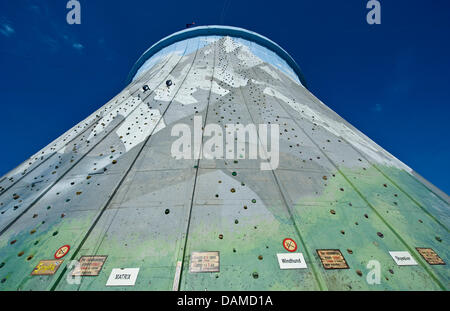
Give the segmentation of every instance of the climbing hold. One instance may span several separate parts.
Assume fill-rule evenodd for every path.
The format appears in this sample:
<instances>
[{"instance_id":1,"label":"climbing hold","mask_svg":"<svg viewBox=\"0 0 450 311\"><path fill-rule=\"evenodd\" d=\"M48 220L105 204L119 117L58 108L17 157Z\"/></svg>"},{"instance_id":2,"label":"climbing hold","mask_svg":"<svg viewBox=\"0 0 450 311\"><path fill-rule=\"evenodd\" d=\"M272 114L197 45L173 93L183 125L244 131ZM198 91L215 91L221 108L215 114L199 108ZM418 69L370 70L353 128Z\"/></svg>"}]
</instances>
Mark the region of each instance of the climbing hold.
<instances>
[{"instance_id":1,"label":"climbing hold","mask_svg":"<svg viewBox=\"0 0 450 311\"><path fill-rule=\"evenodd\" d=\"M172 81L171 80L167 80L166 82L166 86L169 87L172 85Z\"/></svg>"},{"instance_id":2,"label":"climbing hold","mask_svg":"<svg viewBox=\"0 0 450 311\"><path fill-rule=\"evenodd\" d=\"M256 199L252 199L252 203L256 203Z\"/></svg>"},{"instance_id":3,"label":"climbing hold","mask_svg":"<svg viewBox=\"0 0 450 311\"><path fill-rule=\"evenodd\" d=\"M335 210L331 209L330 212L331 214L335 215L336 214Z\"/></svg>"},{"instance_id":4,"label":"climbing hold","mask_svg":"<svg viewBox=\"0 0 450 311\"><path fill-rule=\"evenodd\" d=\"M442 242L442 239L440 237L436 236L435 238L438 242Z\"/></svg>"},{"instance_id":5,"label":"climbing hold","mask_svg":"<svg viewBox=\"0 0 450 311\"><path fill-rule=\"evenodd\" d=\"M262 254L261 256L260 254L258 257L259 260L262 260L263 258Z\"/></svg>"},{"instance_id":6,"label":"climbing hold","mask_svg":"<svg viewBox=\"0 0 450 311\"><path fill-rule=\"evenodd\" d=\"M219 234L219 239L223 239L223 234Z\"/></svg>"},{"instance_id":7,"label":"climbing hold","mask_svg":"<svg viewBox=\"0 0 450 311\"><path fill-rule=\"evenodd\" d=\"M76 195L81 195L83 193L81 192L76 192Z\"/></svg>"},{"instance_id":8,"label":"climbing hold","mask_svg":"<svg viewBox=\"0 0 450 311\"><path fill-rule=\"evenodd\" d=\"M116 164L117 162L118 161L114 160L113 159L112 164Z\"/></svg>"},{"instance_id":9,"label":"climbing hold","mask_svg":"<svg viewBox=\"0 0 450 311\"><path fill-rule=\"evenodd\" d=\"M351 249L347 249L347 251L349 254L353 254L353 251Z\"/></svg>"},{"instance_id":10,"label":"climbing hold","mask_svg":"<svg viewBox=\"0 0 450 311\"><path fill-rule=\"evenodd\" d=\"M363 274L360 270L356 270L356 273L360 276L364 275Z\"/></svg>"},{"instance_id":11,"label":"climbing hold","mask_svg":"<svg viewBox=\"0 0 450 311\"><path fill-rule=\"evenodd\" d=\"M384 236L381 232L377 232L377 235L381 238L385 237Z\"/></svg>"},{"instance_id":12,"label":"climbing hold","mask_svg":"<svg viewBox=\"0 0 450 311\"><path fill-rule=\"evenodd\" d=\"M341 230L340 233L344 235L345 235L345 231L343 230Z\"/></svg>"},{"instance_id":13,"label":"climbing hold","mask_svg":"<svg viewBox=\"0 0 450 311\"><path fill-rule=\"evenodd\" d=\"M254 279L258 279L259 275L257 272L253 272L252 275Z\"/></svg>"},{"instance_id":14,"label":"climbing hold","mask_svg":"<svg viewBox=\"0 0 450 311\"><path fill-rule=\"evenodd\" d=\"M236 190L233 188L232 187L230 191L233 193L235 193Z\"/></svg>"},{"instance_id":15,"label":"climbing hold","mask_svg":"<svg viewBox=\"0 0 450 311\"><path fill-rule=\"evenodd\" d=\"M327 176L323 176L322 178L323 180L327 180Z\"/></svg>"},{"instance_id":16,"label":"climbing hold","mask_svg":"<svg viewBox=\"0 0 450 311\"><path fill-rule=\"evenodd\" d=\"M166 209L165 212L166 215L170 213L170 210L168 209Z\"/></svg>"},{"instance_id":17,"label":"climbing hold","mask_svg":"<svg viewBox=\"0 0 450 311\"><path fill-rule=\"evenodd\" d=\"M147 85L145 85L141 88L143 88L144 92L149 90L149 86Z\"/></svg>"}]
</instances>

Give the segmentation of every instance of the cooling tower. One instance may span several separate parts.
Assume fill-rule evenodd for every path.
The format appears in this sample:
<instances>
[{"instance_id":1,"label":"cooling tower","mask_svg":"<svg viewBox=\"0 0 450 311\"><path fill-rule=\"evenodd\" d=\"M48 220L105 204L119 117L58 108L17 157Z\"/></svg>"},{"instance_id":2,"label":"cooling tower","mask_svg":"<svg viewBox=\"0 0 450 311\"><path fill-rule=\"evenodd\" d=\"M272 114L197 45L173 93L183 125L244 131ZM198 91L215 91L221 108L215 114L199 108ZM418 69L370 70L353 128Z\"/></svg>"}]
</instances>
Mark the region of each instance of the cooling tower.
<instances>
[{"instance_id":1,"label":"cooling tower","mask_svg":"<svg viewBox=\"0 0 450 311\"><path fill-rule=\"evenodd\" d=\"M339 116L311 93L296 62L276 43L256 33L235 27L203 26L186 29L164 38L146 51L131 70L126 87L115 97L0 180L0 290L336 290L446 290L449 286L449 197Z\"/></svg>"}]
</instances>

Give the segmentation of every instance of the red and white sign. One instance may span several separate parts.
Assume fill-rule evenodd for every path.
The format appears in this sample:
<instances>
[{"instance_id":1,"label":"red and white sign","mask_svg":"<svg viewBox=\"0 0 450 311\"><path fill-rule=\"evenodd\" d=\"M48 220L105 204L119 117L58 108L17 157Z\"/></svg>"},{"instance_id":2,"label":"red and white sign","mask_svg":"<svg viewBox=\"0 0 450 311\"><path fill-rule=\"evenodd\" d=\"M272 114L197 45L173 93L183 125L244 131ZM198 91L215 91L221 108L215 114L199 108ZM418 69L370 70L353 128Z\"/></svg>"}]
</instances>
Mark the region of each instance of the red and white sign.
<instances>
[{"instance_id":1,"label":"red and white sign","mask_svg":"<svg viewBox=\"0 0 450 311\"><path fill-rule=\"evenodd\" d=\"M59 259L65 256L69 252L70 248L70 246L69 245L65 245L61 247L55 252L54 257L55 259Z\"/></svg>"},{"instance_id":2,"label":"red and white sign","mask_svg":"<svg viewBox=\"0 0 450 311\"><path fill-rule=\"evenodd\" d=\"M297 246L296 242L292 239L291 238L287 238L283 240L283 245L286 250L290 252L295 252L297 250Z\"/></svg>"}]
</instances>

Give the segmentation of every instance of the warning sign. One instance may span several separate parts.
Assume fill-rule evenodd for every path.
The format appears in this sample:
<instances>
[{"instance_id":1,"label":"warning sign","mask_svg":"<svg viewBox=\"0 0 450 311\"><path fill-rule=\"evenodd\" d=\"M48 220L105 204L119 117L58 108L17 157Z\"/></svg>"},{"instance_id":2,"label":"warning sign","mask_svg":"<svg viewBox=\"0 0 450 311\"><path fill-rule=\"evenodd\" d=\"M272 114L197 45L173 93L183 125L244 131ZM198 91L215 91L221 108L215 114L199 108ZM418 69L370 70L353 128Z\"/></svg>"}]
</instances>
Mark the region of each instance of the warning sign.
<instances>
[{"instance_id":1,"label":"warning sign","mask_svg":"<svg viewBox=\"0 0 450 311\"><path fill-rule=\"evenodd\" d=\"M194 273L215 272L220 272L220 256L218 250L213 252L192 252L191 255L190 269L190 273Z\"/></svg>"},{"instance_id":2,"label":"warning sign","mask_svg":"<svg viewBox=\"0 0 450 311\"><path fill-rule=\"evenodd\" d=\"M287 238L283 240L283 245L286 250L290 252L294 252L297 250L297 246L296 242L293 239Z\"/></svg>"},{"instance_id":3,"label":"warning sign","mask_svg":"<svg viewBox=\"0 0 450 311\"><path fill-rule=\"evenodd\" d=\"M31 273L31 275L51 275L55 274L61 265L64 260L41 260Z\"/></svg>"},{"instance_id":4,"label":"warning sign","mask_svg":"<svg viewBox=\"0 0 450 311\"><path fill-rule=\"evenodd\" d=\"M72 273L72 276L98 276L108 256L82 256L79 260L79 264L77 265L76 266Z\"/></svg>"},{"instance_id":5,"label":"warning sign","mask_svg":"<svg viewBox=\"0 0 450 311\"><path fill-rule=\"evenodd\" d=\"M427 262L431 265L445 265L445 263L433 249L429 248L416 248L416 249Z\"/></svg>"},{"instance_id":6,"label":"warning sign","mask_svg":"<svg viewBox=\"0 0 450 311\"><path fill-rule=\"evenodd\" d=\"M55 259L59 259L63 257L69 252L70 248L70 246L69 245L65 245L61 247L55 252L54 257Z\"/></svg>"},{"instance_id":7,"label":"warning sign","mask_svg":"<svg viewBox=\"0 0 450 311\"><path fill-rule=\"evenodd\" d=\"M321 250L316 250L319 257L320 258L324 268L328 270L329 269L349 269L349 267L344 257L339 249L323 249Z\"/></svg>"}]
</instances>

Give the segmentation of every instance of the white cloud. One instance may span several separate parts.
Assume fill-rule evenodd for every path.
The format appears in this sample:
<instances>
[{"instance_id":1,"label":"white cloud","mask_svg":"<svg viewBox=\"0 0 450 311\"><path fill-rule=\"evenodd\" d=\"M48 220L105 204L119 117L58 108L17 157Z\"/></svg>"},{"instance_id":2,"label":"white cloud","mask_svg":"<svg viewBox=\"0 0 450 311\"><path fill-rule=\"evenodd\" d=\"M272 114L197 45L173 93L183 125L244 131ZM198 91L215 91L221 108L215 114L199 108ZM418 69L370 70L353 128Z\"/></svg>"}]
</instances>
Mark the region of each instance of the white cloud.
<instances>
[{"instance_id":1,"label":"white cloud","mask_svg":"<svg viewBox=\"0 0 450 311\"><path fill-rule=\"evenodd\" d=\"M15 33L15 30L8 24L2 24L0 27L0 33L7 37L9 37Z\"/></svg>"},{"instance_id":2,"label":"white cloud","mask_svg":"<svg viewBox=\"0 0 450 311\"><path fill-rule=\"evenodd\" d=\"M84 47L81 43L73 43L72 47L77 50L80 51L85 48Z\"/></svg>"},{"instance_id":3,"label":"white cloud","mask_svg":"<svg viewBox=\"0 0 450 311\"><path fill-rule=\"evenodd\" d=\"M373 107L372 106L372 111L379 112L381 112L383 109L382 105L378 103Z\"/></svg>"}]
</instances>

